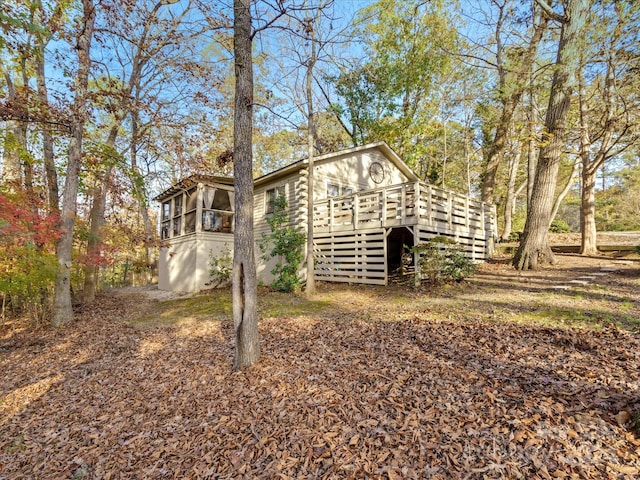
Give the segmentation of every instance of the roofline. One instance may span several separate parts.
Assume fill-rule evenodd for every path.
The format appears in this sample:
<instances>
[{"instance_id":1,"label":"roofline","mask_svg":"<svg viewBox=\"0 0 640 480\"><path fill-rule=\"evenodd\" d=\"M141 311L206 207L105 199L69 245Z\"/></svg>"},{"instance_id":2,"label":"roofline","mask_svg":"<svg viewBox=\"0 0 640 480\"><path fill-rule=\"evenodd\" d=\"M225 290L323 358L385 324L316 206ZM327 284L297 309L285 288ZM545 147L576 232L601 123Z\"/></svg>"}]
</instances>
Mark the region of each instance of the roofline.
<instances>
[{"instance_id":1,"label":"roofline","mask_svg":"<svg viewBox=\"0 0 640 480\"><path fill-rule=\"evenodd\" d=\"M419 180L419 178L387 143L382 141L372 143L343 150L320 155L314 157L314 163L321 162L334 158L338 156L347 155L370 149L378 148L383 151L410 180ZM271 182L272 181L296 172L308 165L308 158L300 160L274 171L260 177L254 180L254 188Z\"/></svg>"},{"instance_id":2,"label":"roofline","mask_svg":"<svg viewBox=\"0 0 640 480\"><path fill-rule=\"evenodd\" d=\"M314 157L314 164L321 163L339 156L348 155L371 149L378 149L382 151L410 181L416 181L420 179L390 146L384 141L377 142L325 154ZM204 181L210 183L219 183L225 185L234 186L234 178L197 174L193 174L184 178L152 199L160 202L165 199L174 195L180 191L192 187L200 181ZM254 188L262 186L280 178L296 173L300 170L308 165L308 158L305 158L271 172L254 180Z\"/></svg>"},{"instance_id":3,"label":"roofline","mask_svg":"<svg viewBox=\"0 0 640 480\"><path fill-rule=\"evenodd\" d=\"M200 182L215 183L233 187L234 183L234 179L229 177L216 176L201 174L193 174L182 179L181 180L152 199L159 202L174 195L180 191L191 188Z\"/></svg>"}]
</instances>

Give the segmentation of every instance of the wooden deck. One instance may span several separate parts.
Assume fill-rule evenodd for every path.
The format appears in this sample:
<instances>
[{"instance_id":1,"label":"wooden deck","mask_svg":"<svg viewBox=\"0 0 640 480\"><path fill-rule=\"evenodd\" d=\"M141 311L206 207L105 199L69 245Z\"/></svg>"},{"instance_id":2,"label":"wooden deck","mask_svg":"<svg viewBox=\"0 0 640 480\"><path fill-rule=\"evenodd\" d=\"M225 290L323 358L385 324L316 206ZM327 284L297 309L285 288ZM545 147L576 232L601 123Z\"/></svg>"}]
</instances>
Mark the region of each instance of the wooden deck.
<instances>
[{"instance_id":1,"label":"wooden deck","mask_svg":"<svg viewBox=\"0 0 640 480\"><path fill-rule=\"evenodd\" d=\"M441 235L453 238L463 246L469 257L474 260L482 260L488 258L490 243L495 234L495 212L493 207L462 195L421 182L408 183L358 192L354 194L322 200L314 204L314 240L317 261L316 278L320 280L383 284L387 283L389 250L388 235L396 228L406 228L411 232L413 244L423 243L435 236Z\"/></svg>"}]
</instances>

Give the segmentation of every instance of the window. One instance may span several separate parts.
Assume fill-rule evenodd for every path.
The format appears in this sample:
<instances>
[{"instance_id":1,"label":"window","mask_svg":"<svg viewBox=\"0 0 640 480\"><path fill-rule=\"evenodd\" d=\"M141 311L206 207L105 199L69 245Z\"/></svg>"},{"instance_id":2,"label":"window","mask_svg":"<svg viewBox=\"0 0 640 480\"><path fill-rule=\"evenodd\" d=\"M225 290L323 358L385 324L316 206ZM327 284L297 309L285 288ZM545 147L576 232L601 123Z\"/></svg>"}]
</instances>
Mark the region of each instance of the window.
<instances>
[{"instance_id":1,"label":"window","mask_svg":"<svg viewBox=\"0 0 640 480\"><path fill-rule=\"evenodd\" d=\"M173 236L175 237L181 235L181 222L182 218L180 217L174 217L173 222Z\"/></svg>"},{"instance_id":2,"label":"window","mask_svg":"<svg viewBox=\"0 0 640 480\"><path fill-rule=\"evenodd\" d=\"M168 201L162 203L162 220L168 220L170 217L170 201Z\"/></svg>"},{"instance_id":3,"label":"window","mask_svg":"<svg viewBox=\"0 0 640 480\"><path fill-rule=\"evenodd\" d=\"M202 230L208 232L231 233L233 224L233 192L220 188L206 187L203 195Z\"/></svg>"},{"instance_id":4,"label":"window","mask_svg":"<svg viewBox=\"0 0 640 480\"><path fill-rule=\"evenodd\" d=\"M167 222L163 222L161 226L161 239L168 239L169 237L170 223L169 221L165 221Z\"/></svg>"},{"instance_id":5,"label":"window","mask_svg":"<svg viewBox=\"0 0 640 480\"><path fill-rule=\"evenodd\" d=\"M327 183L327 198L336 197L343 195L349 195L354 193L354 188L350 186L341 186L337 184Z\"/></svg>"},{"instance_id":6,"label":"window","mask_svg":"<svg viewBox=\"0 0 640 480\"><path fill-rule=\"evenodd\" d=\"M275 211L276 199L285 196L286 191L285 188L285 184L271 189L266 190L265 195L265 213L270 214Z\"/></svg>"},{"instance_id":7,"label":"window","mask_svg":"<svg viewBox=\"0 0 640 480\"><path fill-rule=\"evenodd\" d=\"M329 183L327 185L327 196L328 198L340 196L340 187L341 186Z\"/></svg>"},{"instance_id":8,"label":"window","mask_svg":"<svg viewBox=\"0 0 640 480\"><path fill-rule=\"evenodd\" d=\"M182 213L182 195L180 195L174 198L174 212L173 214L174 218L180 216Z\"/></svg>"}]
</instances>

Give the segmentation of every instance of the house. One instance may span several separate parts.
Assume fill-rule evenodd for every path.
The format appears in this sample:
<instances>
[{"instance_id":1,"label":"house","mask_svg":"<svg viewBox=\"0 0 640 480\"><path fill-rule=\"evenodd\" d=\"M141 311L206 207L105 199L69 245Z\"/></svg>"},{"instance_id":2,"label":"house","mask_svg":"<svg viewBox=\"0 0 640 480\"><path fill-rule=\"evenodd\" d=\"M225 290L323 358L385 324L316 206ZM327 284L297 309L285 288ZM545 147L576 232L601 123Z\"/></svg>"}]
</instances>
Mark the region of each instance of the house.
<instances>
[{"instance_id":1,"label":"house","mask_svg":"<svg viewBox=\"0 0 640 480\"><path fill-rule=\"evenodd\" d=\"M361 283L387 284L389 273L400 267L405 249L439 235L449 236L462 244L468 257L474 260L486 260L495 231L495 212L493 207L465 196L422 182L384 141L314 157L314 252L316 263L316 280ZM208 288L209 255L220 256L233 247L233 179L201 175L192 175L155 197L161 204L160 232L164 245L160 250L159 269L159 289L192 292ZM307 222L308 161L301 160L254 180L254 234L257 243L270 231L267 219L273 212L276 198L285 195L290 221L305 229ZM258 280L268 285L272 279L271 271L276 260L265 261L256 245L256 261Z\"/></svg>"}]
</instances>

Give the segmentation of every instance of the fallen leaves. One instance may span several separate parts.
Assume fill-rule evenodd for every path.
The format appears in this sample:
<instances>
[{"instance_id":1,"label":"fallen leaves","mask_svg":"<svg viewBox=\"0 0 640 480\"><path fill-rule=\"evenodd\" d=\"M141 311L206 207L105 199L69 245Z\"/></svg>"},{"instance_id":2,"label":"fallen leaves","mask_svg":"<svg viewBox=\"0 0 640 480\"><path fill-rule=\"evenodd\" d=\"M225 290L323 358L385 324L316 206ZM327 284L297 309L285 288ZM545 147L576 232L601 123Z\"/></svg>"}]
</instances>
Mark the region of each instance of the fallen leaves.
<instances>
[{"instance_id":1,"label":"fallen leaves","mask_svg":"<svg viewBox=\"0 0 640 480\"><path fill-rule=\"evenodd\" d=\"M79 321L63 330L45 330L22 334L30 341L13 340L2 349L1 409L4 413L0 427L0 478L72 478L76 479L165 478L372 478L381 479L510 478L543 479L636 478L640 471L640 441L627 429L631 414L639 409L640 340L637 334L622 334L614 330L567 330L493 322L433 320L413 312L391 321L361 319L337 304L326 316L263 319L260 323L264 356L256 366L244 371L232 371L232 322L194 322L176 327L136 330L118 320L128 315L121 301L105 298L92 309L85 309Z\"/></svg>"}]
</instances>

